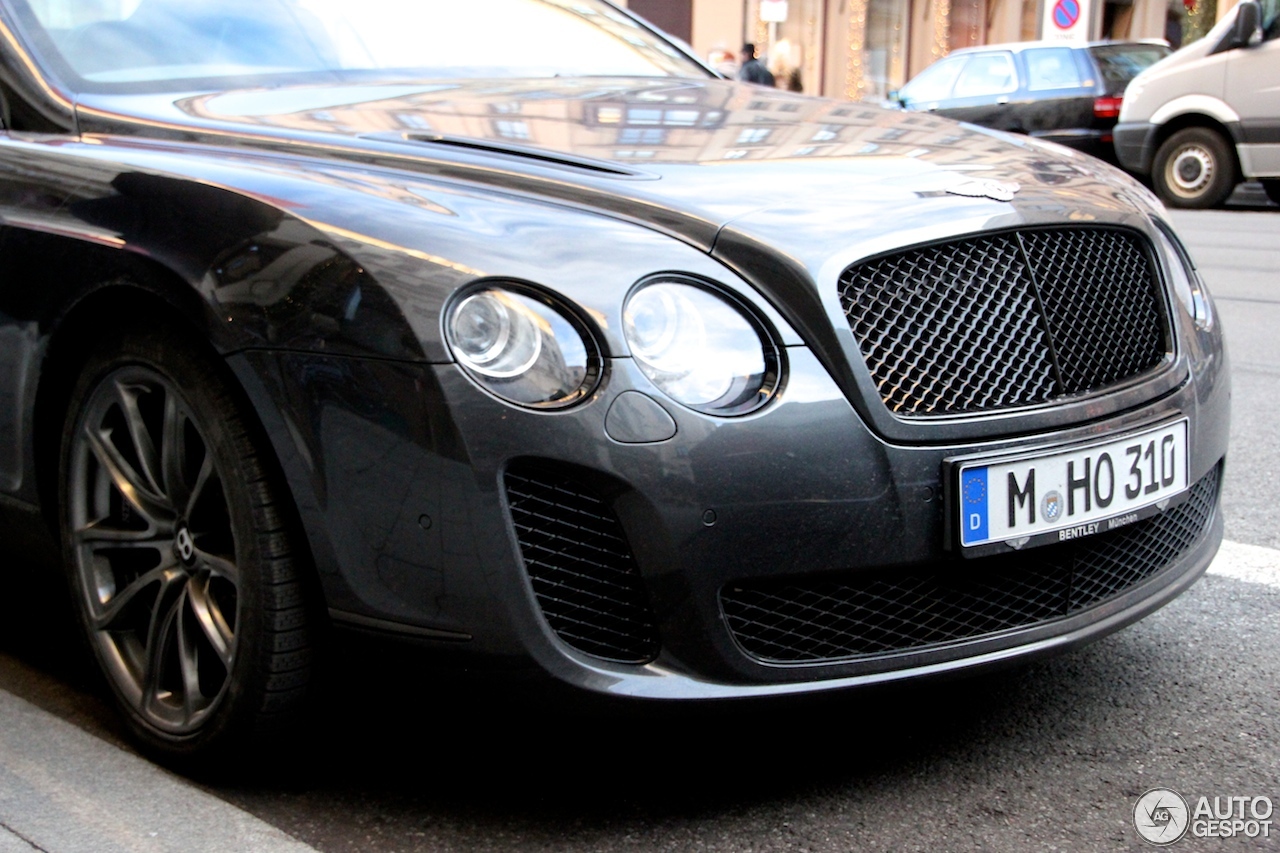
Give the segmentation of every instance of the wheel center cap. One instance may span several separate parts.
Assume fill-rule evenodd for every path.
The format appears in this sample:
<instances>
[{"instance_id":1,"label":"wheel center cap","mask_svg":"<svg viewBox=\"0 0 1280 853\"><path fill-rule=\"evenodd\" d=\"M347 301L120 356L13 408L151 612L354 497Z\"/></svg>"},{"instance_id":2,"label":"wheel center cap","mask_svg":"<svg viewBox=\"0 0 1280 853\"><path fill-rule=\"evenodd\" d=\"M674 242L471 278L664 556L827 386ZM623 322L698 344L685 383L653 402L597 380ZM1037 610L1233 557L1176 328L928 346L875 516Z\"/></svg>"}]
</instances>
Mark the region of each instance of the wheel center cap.
<instances>
[{"instance_id":1,"label":"wheel center cap","mask_svg":"<svg viewBox=\"0 0 1280 853\"><path fill-rule=\"evenodd\" d=\"M1196 158L1190 157L1186 157L1179 165L1180 178L1189 183L1196 181L1200 177L1202 170L1201 164Z\"/></svg>"},{"instance_id":2,"label":"wheel center cap","mask_svg":"<svg viewBox=\"0 0 1280 853\"><path fill-rule=\"evenodd\" d=\"M194 560L195 554L195 550L194 538L191 533L189 527L184 523L180 523L175 536L174 545L177 556L187 565L191 565Z\"/></svg>"}]
</instances>

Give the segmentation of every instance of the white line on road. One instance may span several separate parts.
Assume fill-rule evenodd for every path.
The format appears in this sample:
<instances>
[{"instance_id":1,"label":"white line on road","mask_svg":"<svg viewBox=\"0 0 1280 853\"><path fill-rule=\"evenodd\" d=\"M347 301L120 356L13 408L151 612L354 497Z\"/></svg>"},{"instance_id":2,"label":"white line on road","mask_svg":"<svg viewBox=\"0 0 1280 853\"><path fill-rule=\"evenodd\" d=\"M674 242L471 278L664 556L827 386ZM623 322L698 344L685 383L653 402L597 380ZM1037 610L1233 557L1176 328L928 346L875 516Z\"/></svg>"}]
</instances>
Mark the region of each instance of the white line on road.
<instances>
[{"instance_id":1,"label":"white line on road","mask_svg":"<svg viewBox=\"0 0 1280 853\"><path fill-rule=\"evenodd\" d=\"M1209 573L1232 578L1238 580L1280 588L1280 550L1229 541L1223 541L1220 551L1208 570Z\"/></svg>"}]
</instances>

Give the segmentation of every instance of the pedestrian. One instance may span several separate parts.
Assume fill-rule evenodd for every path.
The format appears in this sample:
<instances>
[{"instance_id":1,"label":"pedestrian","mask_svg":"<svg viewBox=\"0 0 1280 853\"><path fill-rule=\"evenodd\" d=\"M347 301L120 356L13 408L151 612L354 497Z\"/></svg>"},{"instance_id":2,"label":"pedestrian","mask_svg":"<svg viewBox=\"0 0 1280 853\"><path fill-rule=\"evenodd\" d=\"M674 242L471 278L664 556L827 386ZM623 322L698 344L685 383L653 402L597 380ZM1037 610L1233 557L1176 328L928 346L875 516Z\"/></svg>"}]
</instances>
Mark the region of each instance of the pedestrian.
<instances>
[{"instance_id":1,"label":"pedestrian","mask_svg":"<svg viewBox=\"0 0 1280 853\"><path fill-rule=\"evenodd\" d=\"M741 65L738 72L738 79L745 82L772 87L776 86L774 75L756 57L756 46L752 43L744 43L741 53Z\"/></svg>"}]
</instances>

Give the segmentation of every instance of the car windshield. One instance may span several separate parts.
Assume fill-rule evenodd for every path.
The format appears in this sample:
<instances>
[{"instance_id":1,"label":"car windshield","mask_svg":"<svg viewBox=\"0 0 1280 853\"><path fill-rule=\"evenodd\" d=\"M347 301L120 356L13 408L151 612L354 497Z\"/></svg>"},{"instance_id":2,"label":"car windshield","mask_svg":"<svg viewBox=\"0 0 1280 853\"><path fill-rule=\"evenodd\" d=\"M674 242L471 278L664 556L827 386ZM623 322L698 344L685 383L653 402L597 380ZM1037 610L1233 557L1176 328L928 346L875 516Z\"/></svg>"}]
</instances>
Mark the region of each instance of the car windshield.
<instances>
[{"instance_id":1,"label":"car windshield","mask_svg":"<svg viewBox=\"0 0 1280 853\"><path fill-rule=\"evenodd\" d=\"M275 0L11 0L36 42L56 53L63 70L96 89L212 78L328 73L343 76L383 77L706 76L708 72L662 38L616 8L597 0Z\"/></svg>"},{"instance_id":2,"label":"car windshield","mask_svg":"<svg viewBox=\"0 0 1280 853\"><path fill-rule=\"evenodd\" d=\"M1091 52L1105 81L1109 83L1126 83L1136 77L1138 73L1170 54L1170 49L1166 46L1158 44L1134 44L1132 45L1108 45L1091 48Z\"/></svg>"}]
</instances>

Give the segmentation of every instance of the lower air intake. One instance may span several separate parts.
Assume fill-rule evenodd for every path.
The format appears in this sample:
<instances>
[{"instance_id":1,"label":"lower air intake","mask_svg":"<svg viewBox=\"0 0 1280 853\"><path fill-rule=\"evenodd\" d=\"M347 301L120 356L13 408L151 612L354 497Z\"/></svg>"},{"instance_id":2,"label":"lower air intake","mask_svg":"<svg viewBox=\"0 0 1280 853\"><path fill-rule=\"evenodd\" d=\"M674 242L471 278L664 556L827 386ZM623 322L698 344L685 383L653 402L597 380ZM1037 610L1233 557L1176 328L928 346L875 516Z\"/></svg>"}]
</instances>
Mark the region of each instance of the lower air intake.
<instances>
[{"instance_id":1,"label":"lower air intake","mask_svg":"<svg viewBox=\"0 0 1280 853\"><path fill-rule=\"evenodd\" d=\"M572 478L526 463L515 463L505 474L505 487L511 516L525 565L537 601L549 625L561 640L579 651L608 660L632 663L645 663L655 658L659 647L654 617L629 545L616 515L592 488Z\"/></svg>"},{"instance_id":2,"label":"lower air intake","mask_svg":"<svg viewBox=\"0 0 1280 853\"><path fill-rule=\"evenodd\" d=\"M749 656L768 663L816 664L924 649L1035 625L1071 615L1112 598L1151 578L1197 544L1208 533L1217 503L1219 471L1215 469L1195 484L1187 501L1156 516L1106 534L1015 554L952 562L933 572L861 573L841 579L799 582L756 582L727 585L721 592L722 609L733 636Z\"/></svg>"}]
</instances>

